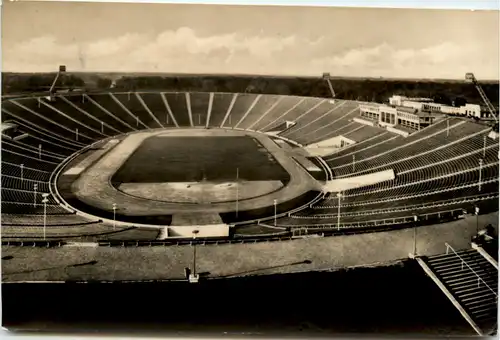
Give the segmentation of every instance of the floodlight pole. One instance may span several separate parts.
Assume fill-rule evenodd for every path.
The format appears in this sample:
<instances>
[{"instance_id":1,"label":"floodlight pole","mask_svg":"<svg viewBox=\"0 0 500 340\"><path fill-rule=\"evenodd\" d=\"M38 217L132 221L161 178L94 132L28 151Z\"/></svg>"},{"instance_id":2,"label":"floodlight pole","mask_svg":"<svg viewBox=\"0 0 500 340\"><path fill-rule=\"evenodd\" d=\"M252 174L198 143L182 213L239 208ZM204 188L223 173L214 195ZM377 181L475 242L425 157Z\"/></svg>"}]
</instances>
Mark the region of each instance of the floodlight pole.
<instances>
[{"instance_id":1,"label":"floodlight pole","mask_svg":"<svg viewBox=\"0 0 500 340\"><path fill-rule=\"evenodd\" d=\"M44 205L43 224L43 239L46 240L46 228L47 210L47 206L49 193L45 193L43 194L42 195L43 199L42 202Z\"/></svg>"},{"instance_id":2,"label":"floodlight pole","mask_svg":"<svg viewBox=\"0 0 500 340\"><path fill-rule=\"evenodd\" d=\"M58 80L61 77L66 73L66 66L64 65L60 65L59 68L59 70L49 90L49 93L51 100L54 98L55 94L55 87Z\"/></svg>"},{"instance_id":3,"label":"floodlight pole","mask_svg":"<svg viewBox=\"0 0 500 340\"><path fill-rule=\"evenodd\" d=\"M21 181L23 181L23 176L24 164L20 164L21 177Z\"/></svg>"},{"instance_id":4,"label":"floodlight pole","mask_svg":"<svg viewBox=\"0 0 500 340\"><path fill-rule=\"evenodd\" d=\"M42 144L39 144L39 158L41 161L42 153Z\"/></svg>"},{"instance_id":5,"label":"floodlight pole","mask_svg":"<svg viewBox=\"0 0 500 340\"><path fill-rule=\"evenodd\" d=\"M352 159L352 163L353 173L355 172L355 156L353 153Z\"/></svg>"}]
</instances>

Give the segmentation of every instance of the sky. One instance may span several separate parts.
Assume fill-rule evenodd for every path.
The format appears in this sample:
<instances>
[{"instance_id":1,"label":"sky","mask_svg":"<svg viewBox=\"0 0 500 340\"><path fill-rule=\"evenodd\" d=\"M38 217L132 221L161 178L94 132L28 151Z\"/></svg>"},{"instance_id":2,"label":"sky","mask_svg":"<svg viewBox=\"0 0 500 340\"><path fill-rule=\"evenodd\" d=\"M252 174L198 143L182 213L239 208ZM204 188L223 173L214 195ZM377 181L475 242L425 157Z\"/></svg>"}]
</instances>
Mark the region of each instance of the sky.
<instances>
[{"instance_id":1,"label":"sky","mask_svg":"<svg viewBox=\"0 0 500 340\"><path fill-rule=\"evenodd\" d=\"M367 77L463 79L465 72L473 72L478 79L499 79L499 11L491 11L396 9L365 9L313 7L198 5L112 3L26 2L4 2L2 17L2 70L8 72L54 72L60 64L65 64L68 71L192 73L212 73L313 76L328 72L333 76Z\"/></svg>"}]
</instances>

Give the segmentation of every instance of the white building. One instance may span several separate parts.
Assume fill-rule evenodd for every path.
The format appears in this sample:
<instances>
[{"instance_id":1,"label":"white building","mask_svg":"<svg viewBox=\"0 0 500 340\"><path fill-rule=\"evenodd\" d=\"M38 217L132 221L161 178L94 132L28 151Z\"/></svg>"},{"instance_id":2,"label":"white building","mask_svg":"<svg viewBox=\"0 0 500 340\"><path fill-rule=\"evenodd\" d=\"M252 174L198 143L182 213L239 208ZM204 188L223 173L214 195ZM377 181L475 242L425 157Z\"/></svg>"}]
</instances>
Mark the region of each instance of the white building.
<instances>
[{"instance_id":1,"label":"white building","mask_svg":"<svg viewBox=\"0 0 500 340\"><path fill-rule=\"evenodd\" d=\"M462 116L463 115L469 115L480 118L484 118L488 116L490 114L484 114L481 112L481 108L480 105L474 104L465 104L467 105L463 106L460 107Z\"/></svg>"},{"instance_id":2,"label":"white building","mask_svg":"<svg viewBox=\"0 0 500 340\"><path fill-rule=\"evenodd\" d=\"M389 100L390 105L393 106L405 106L403 102L420 102L418 103L427 102L432 102L434 101L430 98L412 98L404 96L397 95L393 95Z\"/></svg>"},{"instance_id":3,"label":"white building","mask_svg":"<svg viewBox=\"0 0 500 340\"><path fill-rule=\"evenodd\" d=\"M474 104L466 104L465 106L457 107L449 106L432 102L432 100L428 98L409 98L404 96L394 95L389 100L390 105L395 107L400 106L414 109L420 112L433 113L437 113L457 115L466 116L471 116L479 118L484 118L488 116L487 112L482 114L480 105Z\"/></svg>"},{"instance_id":4,"label":"white building","mask_svg":"<svg viewBox=\"0 0 500 340\"><path fill-rule=\"evenodd\" d=\"M409 107L401 106L375 105L370 105L362 104L360 108L361 117L367 118L372 121L375 121L379 126L390 127L403 127L412 130L418 130L433 123L436 117L430 113L419 111L418 109Z\"/></svg>"}]
</instances>

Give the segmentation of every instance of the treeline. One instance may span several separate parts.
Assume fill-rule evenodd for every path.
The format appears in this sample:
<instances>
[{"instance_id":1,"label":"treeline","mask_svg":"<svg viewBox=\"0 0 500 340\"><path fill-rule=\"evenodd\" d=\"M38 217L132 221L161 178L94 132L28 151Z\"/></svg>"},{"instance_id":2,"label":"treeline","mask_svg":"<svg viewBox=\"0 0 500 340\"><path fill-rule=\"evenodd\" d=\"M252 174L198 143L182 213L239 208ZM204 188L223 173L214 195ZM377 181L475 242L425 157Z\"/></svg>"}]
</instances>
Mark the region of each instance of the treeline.
<instances>
[{"instance_id":1,"label":"treeline","mask_svg":"<svg viewBox=\"0 0 500 340\"><path fill-rule=\"evenodd\" d=\"M284 78L232 76L193 76L163 77L158 76L136 77L125 76L117 80L115 88L127 91L132 91L142 89L159 89L167 91L198 91L256 93L322 97L332 97L327 82L320 78ZM473 85L465 82L409 81L399 80L343 79L332 79L331 81L337 97L341 99L367 101L383 103L388 101L388 98L394 94L405 95L411 97L426 97L433 98L436 102L449 105L462 105L466 103L482 103L482 99ZM499 90L499 84L488 83L481 85L493 105L498 106Z\"/></svg>"},{"instance_id":2,"label":"treeline","mask_svg":"<svg viewBox=\"0 0 500 340\"><path fill-rule=\"evenodd\" d=\"M114 88L119 91L152 90L177 91L227 92L272 94L323 97L332 97L327 83L321 78L230 76L135 76L125 75L115 81ZM472 84L459 81L452 82L372 79L331 79L337 98L384 103L394 94L404 95L412 97L426 97L433 98L436 102L449 105L462 105L466 103L483 103L478 92ZM11 93L45 91L51 86L55 74L16 74L2 73L2 93L7 94ZM82 73L81 76L68 74L56 85L69 88L76 87L84 87L90 91L98 89L109 89L112 85L113 81L108 77L90 73ZM494 106L498 107L499 95L499 83L486 83L481 85Z\"/></svg>"},{"instance_id":3,"label":"treeline","mask_svg":"<svg viewBox=\"0 0 500 340\"><path fill-rule=\"evenodd\" d=\"M6 73L2 73L2 94L10 94L32 92L43 92L49 90L56 76L56 73L40 73L28 74ZM62 77L59 77L55 85L55 89L68 89L85 88L89 89L96 88L104 89L110 87L112 83L111 79L94 76L90 77L90 81L85 81L81 76L70 74L66 74Z\"/></svg>"},{"instance_id":4,"label":"treeline","mask_svg":"<svg viewBox=\"0 0 500 340\"><path fill-rule=\"evenodd\" d=\"M55 78L56 74L16 74L2 73L2 93L5 94L25 92L35 92L48 91L50 88ZM66 77L57 79L56 88L61 87L73 88L82 87L85 85L84 81L79 77L72 75L67 75Z\"/></svg>"}]
</instances>

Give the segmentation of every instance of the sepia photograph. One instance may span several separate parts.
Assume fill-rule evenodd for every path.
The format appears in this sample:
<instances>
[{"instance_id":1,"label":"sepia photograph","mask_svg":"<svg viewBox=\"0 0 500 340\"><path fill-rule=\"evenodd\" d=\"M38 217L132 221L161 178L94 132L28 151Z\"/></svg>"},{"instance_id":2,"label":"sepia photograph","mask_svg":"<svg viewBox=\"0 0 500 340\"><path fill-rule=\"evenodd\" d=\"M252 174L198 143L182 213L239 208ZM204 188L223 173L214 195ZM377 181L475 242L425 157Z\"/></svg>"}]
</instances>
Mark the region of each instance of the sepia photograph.
<instances>
[{"instance_id":1,"label":"sepia photograph","mask_svg":"<svg viewBox=\"0 0 500 340\"><path fill-rule=\"evenodd\" d=\"M101 333L198 335L399 336L492 336L497 334L498 275L500 18L498 10L475 10L183 4L12 1L2 3L1 152L1 244L2 326L9 332Z\"/></svg>"}]
</instances>

